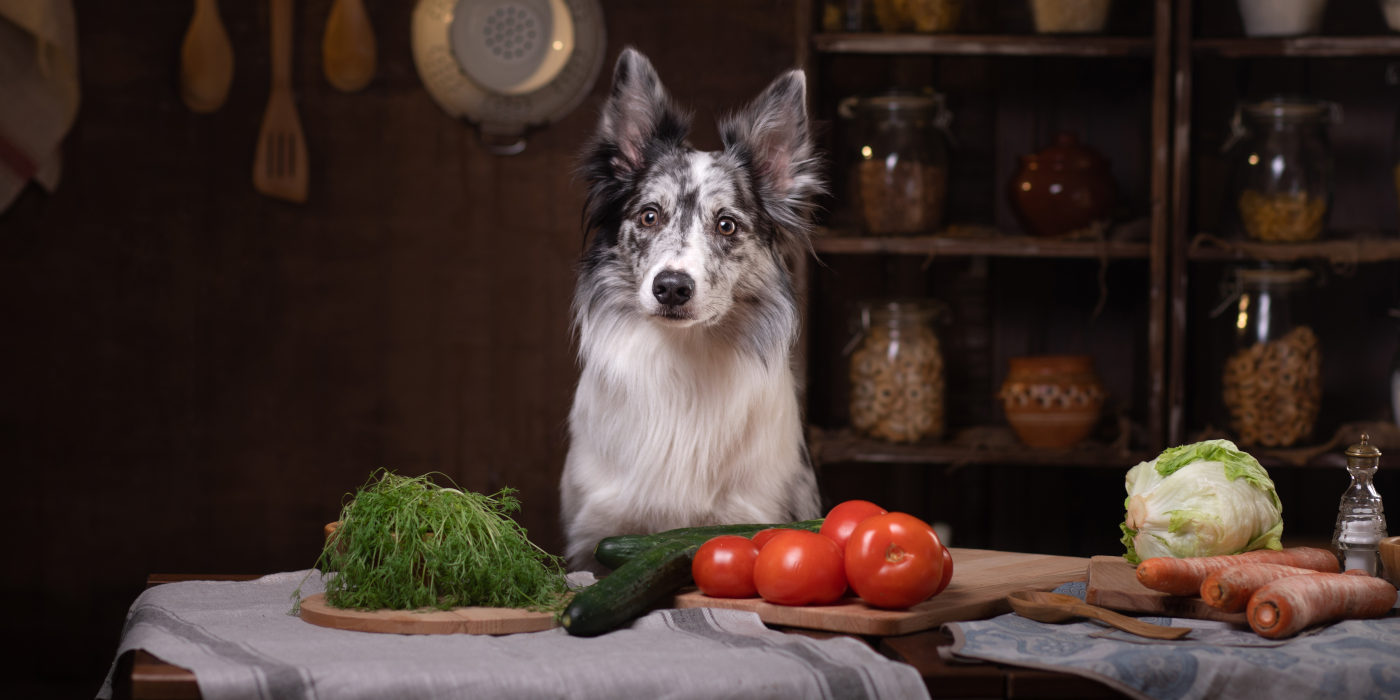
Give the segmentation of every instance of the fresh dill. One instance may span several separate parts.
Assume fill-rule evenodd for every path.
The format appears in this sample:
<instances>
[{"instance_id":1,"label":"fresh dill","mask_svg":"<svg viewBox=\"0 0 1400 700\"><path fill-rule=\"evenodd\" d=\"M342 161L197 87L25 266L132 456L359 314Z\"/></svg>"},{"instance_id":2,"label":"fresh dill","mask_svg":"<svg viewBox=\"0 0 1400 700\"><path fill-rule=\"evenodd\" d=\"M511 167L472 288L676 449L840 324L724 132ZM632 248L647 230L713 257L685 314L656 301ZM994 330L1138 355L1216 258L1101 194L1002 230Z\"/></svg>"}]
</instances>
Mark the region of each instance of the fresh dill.
<instances>
[{"instance_id":1,"label":"fresh dill","mask_svg":"<svg viewBox=\"0 0 1400 700\"><path fill-rule=\"evenodd\" d=\"M340 608L409 610L427 607L445 609L462 606L504 607L554 611L563 607L566 595L565 570L562 558L546 552L529 540L526 532L510 515L521 507L513 489L506 488L491 496L435 484L428 476L406 477L380 468L342 509L339 526L328 539L316 565L329 576L324 597L329 605Z\"/></svg>"}]
</instances>

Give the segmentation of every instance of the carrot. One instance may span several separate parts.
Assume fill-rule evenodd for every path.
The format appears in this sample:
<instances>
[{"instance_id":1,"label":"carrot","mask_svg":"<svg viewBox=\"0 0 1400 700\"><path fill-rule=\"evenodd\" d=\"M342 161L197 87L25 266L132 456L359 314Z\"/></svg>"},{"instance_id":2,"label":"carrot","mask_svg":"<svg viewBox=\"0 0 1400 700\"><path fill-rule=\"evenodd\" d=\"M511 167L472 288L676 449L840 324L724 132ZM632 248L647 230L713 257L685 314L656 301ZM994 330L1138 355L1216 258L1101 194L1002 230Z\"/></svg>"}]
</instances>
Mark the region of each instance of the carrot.
<instances>
[{"instance_id":1,"label":"carrot","mask_svg":"<svg viewBox=\"0 0 1400 700\"><path fill-rule=\"evenodd\" d=\"M1358 571L1344 574L1314 573L1280 579L1261 587L1250 599L1247 610L1248 621L1255 633L1267 638L1278 638L1290 636L1309 626L1338 620L1377 617L1389 612L1397 600L1397 589L1386 581Z\"/></svg>"},{"instance_id":2,"label":"carrot","mask_svg":"<svg viewBox=\"0 0 1400 700\"><path fill-rule=\"evenodd\" d=\"M1202 600L1214 608L1229 612L1239 612L1245 610L1250 597L1255 591L1266 584L1284 577L1316 573L1314 570L1292 566L1257 562L1246 562L1233 565L1213 573L1206 577L1199 589Z\"/></svg>"},{"instance_id":3,"label":"carrot","mask_svg":"<svg viewBox=\"0 0 1400 700\"><path fill-rule=\"evenodd\" d=\"M1257 562L1287 565L1335 574L1340 568L1337 558L1328 550L1309 547L1297 547L1280 550L1256 550L1239 554L1189 558L1155 557L1142 561L1135 571L1139 582L1147 588L1173 595L1185 596L1198 594L1204 579L1212 573L1236 564Z\"/></svg>"}]
</instances>

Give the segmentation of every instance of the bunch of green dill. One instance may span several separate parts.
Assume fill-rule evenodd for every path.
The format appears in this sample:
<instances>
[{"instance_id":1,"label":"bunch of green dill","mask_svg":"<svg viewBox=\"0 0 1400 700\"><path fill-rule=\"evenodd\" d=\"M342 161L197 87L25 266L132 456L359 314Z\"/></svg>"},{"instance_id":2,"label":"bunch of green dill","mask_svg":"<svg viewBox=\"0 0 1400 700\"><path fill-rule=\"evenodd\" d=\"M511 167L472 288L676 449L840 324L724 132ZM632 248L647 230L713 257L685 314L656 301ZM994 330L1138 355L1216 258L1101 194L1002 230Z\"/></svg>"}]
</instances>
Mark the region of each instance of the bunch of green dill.
<instances>
[{"instance_id":1,"label":"bunch of green dill","mask_svg":"<svg viewBox=\"0 0 1400 700\"><path fill-rule=\"evenodd\" d=\"M339 608L408 610L426 607L445 609L461 606L509 607L548 610L562 606L566 589L563 560L544 551L528 539L526 531L508 515L521 507L509 487L491 496L434 484L427 476L405 477L380 469L342 510L339 526L327 542L316 564L322 572L335 572L326 585L326 603Z\"/></svg>"}]
</instances>

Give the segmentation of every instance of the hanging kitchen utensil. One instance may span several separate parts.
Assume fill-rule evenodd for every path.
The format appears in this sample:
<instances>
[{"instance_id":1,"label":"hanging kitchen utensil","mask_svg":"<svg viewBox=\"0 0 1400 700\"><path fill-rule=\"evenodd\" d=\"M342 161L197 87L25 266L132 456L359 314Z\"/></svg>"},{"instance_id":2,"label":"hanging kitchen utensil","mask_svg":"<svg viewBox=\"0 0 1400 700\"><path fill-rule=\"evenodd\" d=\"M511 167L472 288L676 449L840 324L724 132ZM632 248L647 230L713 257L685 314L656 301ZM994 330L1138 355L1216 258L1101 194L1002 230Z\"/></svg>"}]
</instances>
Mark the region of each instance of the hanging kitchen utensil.
<instances>
[{"instance_id":1,"label":"hanging kitchen utensil","mask_svg":"<svg viewBox=\"0 0 1400 700\"><path fill-rule=\"evenodd\" d=\"M269 196L296 202L304 202L307 197L308 167L305 140L295 105L291 85L293 11L292 0L271 0L271 33L272 87L258 138L252 180L257 191Z\"/></svg>"},{"instance_id":2,"label":"hanging kitchen utensil","mask_svg":"<svg viewBox=\"0 0 1400 700\"><path fill-rule=\"evenodd\" d=\"M193 14L182 44L180 58L180 97L191 111L205 113L216 111L224 104L228 95L233 73L234 61L231 43L220 18L217 0L195 0Z\"/></svg>"},{"instance_id":3,"label":"hanging kitchen utensil","mask_svg":"<svg viewBox=\"0 0 1400 700\"><path fill-rule=\"evenodd\" d=\"M376 69L376 41L368 15L361 0L335 0L329 13L322 43L323 72L333 87L344 92L355 92L367 86L374 76Z\"/></svg>"},{"instance_id":4,"label":"hanging kitchen utensil","mask_svg":"<svg viewBox=\"0 0 1400 700\"><path fill-rule=\"evenodd\" d=\"M486 149L500 156L522 152L527 131L556 121L571 111L590 90L602 66L606 46L603 16L598 0L418 0L412 19L412 44L416 67L428 91L446 112L476 125Z\"/></svg>"}]
</instances>

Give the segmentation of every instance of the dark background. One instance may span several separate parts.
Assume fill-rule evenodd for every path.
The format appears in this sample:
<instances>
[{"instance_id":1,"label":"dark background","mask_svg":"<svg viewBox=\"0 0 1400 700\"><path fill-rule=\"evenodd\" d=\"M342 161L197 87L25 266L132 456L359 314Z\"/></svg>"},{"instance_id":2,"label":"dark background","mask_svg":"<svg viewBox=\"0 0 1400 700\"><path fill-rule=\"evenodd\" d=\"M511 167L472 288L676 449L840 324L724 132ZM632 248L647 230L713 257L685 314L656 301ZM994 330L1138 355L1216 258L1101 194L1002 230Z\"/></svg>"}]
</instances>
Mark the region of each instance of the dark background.
<instances>
[{"instance_id":1,"label":"dark background","mask_svg":"<svg viewBox=\"0 0 1400 700\"><path fill-rule=\"evenodd\" d=\"M591 133L613 60L625 44L647 53L676 98L696 111L694 144L715 148L714 118L752 99L776 74L801 62L810 20L798 0L709 0L699 3L602 0L608 36L605 68L589 97L561 122L532 134L525 152L509 158L489 155L470 126L445 114L424 89L410 55L410 0L368 0L379 49L378 75L365 91L347 95L331 88L321 73L320 41L331 0L296 3L294 86L310 158L310 201L294 205L257 195L250 184L253 152L269 88L268 9L263 2L223 2L220 10L236 51L232 94L216 114L194 115L177 98L178 55L191 3L77 1L83 105L64 146L64 179L52 195L31 186L0 218L0 460L11 479L0 495L10 557L2 577L10 637L28 642L7 653L0 685L12 697L91 697L113 659L125 612L151 573L263 573L309 568L320 551L322 525L337 517L344 499L381 466L411 475L437 471L473 491L515 487L524 505L518 519L545 549L560 551L557 482L567 446L565 423L576 375L568 318L584 188L574 171L579 148ZM1123 494L1121 469L989 464L935 469L919 465L841 464L821 474L827 502L857 496L955 525L953 544L1075 555L1115 552ZM1091 106L1036 84L1040 73L1075 75L1080 64L1042 60L988 73L980 60L951 61L935 76L917 61L914 77L971 92L956 127L990 182L1059 123L1039 124L985 159L975 145L1016 129L1049 99L1125 147L1118 159L1138 207L1146 196L1141 164L1147 144L1142 124L1097 125L1093 115L1144 109L1140 100L1115 107L1116 82L1146 80L1141 64L1100 64L1090 72ZM1101 325L1056 330L1108 348L1100 367L1108 380L1138 394L1143 294L1114 295ZM1276 476L1293 531L1325 537L1346 477L1332 470L1290 470ZM1013 287L996 293L1021 299L1068 285L1082 311L1095 304L1094 263L1075 260L1049 268L1016 260L992 263ZM977 261L909 261L908 278L989 284ZM987 314L996 344L1025 343L1029 319L1053 305L1045 302ZM1140 288L1145 263L1129 261L1109 270L1114 287ZM953 209L986 211L1001 190L971 186ZM959 380L986 402L1000 368ZM1393 294L1396 282L1385 276L1357 286L1358 295ZM861 277L834 264L814 268L821 283ZM831 70L825 108L853 89ZM1388 356L1394 329L1376 328L1371 354ZM814 407L841 403L814 383ZM991 408L952 420L999 421ZM1359 394L1374 415L1379 392ZM826 355L843 339L824 337Z\"/></svg>"},{"instance_id":2,"label":"dark background","mask_svg":"<svg viewBox=\"0 0 1400 700\"><path fill-rule=\"evenodd\" d=\"M414 475L435 470L476 491L516 487L524 507L518 518L540 545L558 552L557 483L566 448L565 420L576 376L568 319L584 187L574 174L577 152L591 132L616 53L627 43L648 54L677 97L696 109L696 145L714 147L714 116L739 106L796 61L795 3L740 0L699 3L606 1L607 63L590 96L563 121L531 135L525 152L505 159L484 152L473 128L442 111L422 86L410 50L411 1L367 2L379 46L378 74L362 93L338 93L322 77L320 42L331 0L295 3L294 87L310 155L310 200L301 206L259 196L250 184L254 147L269 88L269 16L266 2L223 2L220 9L236 53L233 90L220 112L194 115L177 97L178 54L192 3L77 1L83 105L66 142L63 181L52 195L31 186L0 219L0 460L11 481L0 493L8 545L2 595L11 602L7 628L31 641L4 656L24 692L92 696L113 657L125 612L151 572L267 572L308 568L318 555L322 525L336 518L343 499L380 466Z\"/></svg>"}]
</instances>

